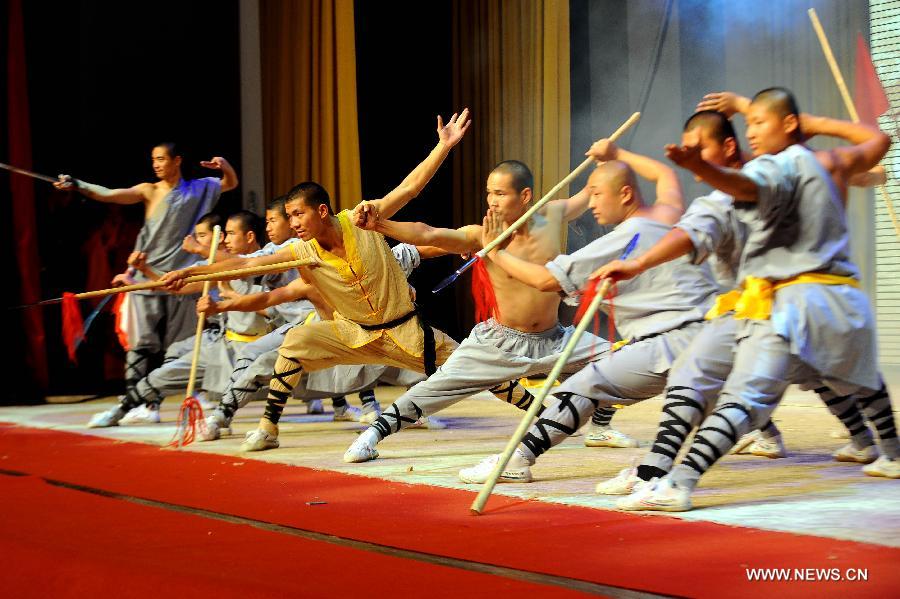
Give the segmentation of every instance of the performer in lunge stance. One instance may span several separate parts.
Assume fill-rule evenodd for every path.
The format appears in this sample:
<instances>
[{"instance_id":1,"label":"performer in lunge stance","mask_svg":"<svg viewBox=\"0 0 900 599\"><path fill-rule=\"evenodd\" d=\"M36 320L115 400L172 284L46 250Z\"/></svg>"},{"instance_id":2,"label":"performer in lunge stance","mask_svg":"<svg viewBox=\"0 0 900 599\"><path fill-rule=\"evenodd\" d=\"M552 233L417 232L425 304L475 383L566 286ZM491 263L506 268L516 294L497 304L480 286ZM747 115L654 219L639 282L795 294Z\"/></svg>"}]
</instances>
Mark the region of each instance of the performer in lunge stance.
<instances>
[{"instance_id":1,"label":"performer in lunge stance","mask_svg":"<svg viewBox=\"0 0 900 599\"><path fill-rule=\"evenodd\" d=\"M718 289L708 265L698 266L682 260L669 264L664 271L618 285L614 298L604 304L606 311L614 305L614 322L625 343L619 350L591 363L557 387L551 396L558 401L548 408L528 432L501 474L500 482L529 482L532 477L530 467L540 455L576 431L598 406L625 405L655 396L663 391L669 368L700 328L703 315ZM660 162L619 148L604 140L591 147L592 156L604 162L590 175L591 209L599 225L615 225L615 229L572 254L559 256L544 266L527 263L501 250L490 257L514 278L534 287L550 291L561 291L574 298L587 283L590 274L598 267L621 255L623 249L637 233L641 237L635 253L640 254L666 234L683 213L682 193L673 170ZM473 467L459 471L463 482L482 483L490 476L499 457L494 455ZM637 186L636 174L656 183L656 203L646 205ZM489 235L496 234L496 228L490 227Z\"/></svg>"},{"instance_id":2,"label":"performer in lunge stance","mask_svg":"<svg viewBox=\"0 0 900 599\"><path fill-rule=\"evenodd\" d=\"M313 261L313 266L300 268L301 275L334 309L333 320L291 328L280 349L274 370L266 410L257 430L251 433L241 447L247 452L278 447L278 423L287 400L304 371L310 372L341 364L381 364L430 373L443 363L457 344L445 334L424 324L414 306L406 278L382 235L356 227L352 221L365 221L368 214L389 218L420 193L454 146L461 140L468 126L468 110L458 116L454 115L445 127L438 117L439 142L426 159L415 168L398 187L380 199L358 205L354 214L348 209L334 216L328 194L320 185L310 182L298 184L289 192L286 207L292 226L304 243L295 243L271 256L227 261L204 267L182 270L165 276L171 288L178 288L189 275L221 272L233 268L273 264L293 259Z\"/></svg>"},{"instance_id":3,"label":"performer in lunge stance","mask_svg":"<svg viewBox=\"0 0 900 599\"><path fill-rule=\"evenodd\" d=\"M707 321L689 346L677 359L669 375L663 412L654 444L639 466L622 470L616 477L598 484L597 491L602 494L619 495L632 493L640 484L663 476L669 472L687 436L713 407L732 368L737 320L724 315ZM652 267L687 254L698 264L711 257L719 282L727 289L735 289L735 278L748 233L748 227L737 218L732 197L715 190L710 195L696 198L676 226L652 248L636 259L612 262L597 271L599 277L611 276L619 280L632 278ZM720 166L740 168L743 164L740 146L731 123L724 113L705 110L692 115L685 124L682 144L699 146L703 159ZM839 397L818 381L794 381L815 389L830 410L851 432L852 442L835 452L835 460L869 462L878 457L873 441L853 397ZM743 452L766 457L785 457L783 438L770 420L759 430L759 436L746 435ZM803 114L804 129L807 136L815 135L815 124L823 119Z\"/></svg>"},{"instance_id":4,"label":"performer in lunge stance","mask_svg":"<svg viewBox=\"0 0 900 599\"><path fill-rule=\"evenodd\" d=\"M866 295L859 290L857 270L849 259L849 241L843 204L850 176L866 171L879 162L891 144L888 136L864 124L841 123L841 129L854 145L814 153L803 145L800 116L793 96L782 88L771 88L756 94L747 112L748 138L756 158L739 170L720 167L704 159L699 146L668 146L670 158L711 185L734 197L737 216L749 229L738 276L744 291L734 306L739 323L733 369L727 380L717 408L702 424L684 460L660 481L642 487L619 503L623 509L682 511L692 508L690 496L701 476L749 430L766 422L790 381L808 377L820 378L837 396L858 395L860 405L879 434L883 456L862 470L872 476L900 477L896 431L887 391L878 373L874 322Z\"/></svg>"},{"instance_id":5,"label":"performer in lunge stance","mask_svg":"<svg viewBox=\"0 0 900 599\"><path fill-rule=\"evenodd\" d=\"M166 362L143 378L110 410L96 414L89 422L88 427L106 427L121 424L146 424L160 422L159 406L166 396L182 391L187 388L193 355L194 341L192 337L169 348ZM259 313L226 313L217 327L204 330L200 348L197 376L202 380L202 388L215 393L223 393L233 368L234 356L241 346L259 338L269 331L267 319ZM236 255L249 253L259 249L259 240L263 233L262 219L254 213L240 211L227 219L224 243L229 252ZM236 293L252 293L262 289L262 276L231 282Z\"/></svg>"},{"instance_id":6,"label":"performer in lunge stance","mask_svg":"<svg viewBox=\"0 0 900 599\"><path fill-rule=\"evenodd\" d=\"M206 430L200 433L200 441L211 441L230 433L231 423L236 412L250 401L264 386L268 386L280 347L291 328L323 320L321 314L329 321L334 310L328 306L311 285L297 277L296 270L281 273L276 282L267 282L266 291L249 295L230 295L223 300L201 299L198 303L198 312L212 314L237 311L270 313L278 327L263 337L243 347L237 357L230 382L218 406L206 418ZM379 365L339 366L309 373L294 389L293 396L321 403L321 397L332 397L335 421L357 421L368 414L374 420L381 412L373 387L386 375L390 382L421 381L421 375L407 370L398 371ZM260 251L247 257L271 255L293 243L302 243L294 234L284 209L287 197L283 196L269 203L267 211L267 231L272 242ZM400 244L391 249L407 278L420 263L420 254L415 246ZM359 392L363 410L347 403L344 394Z\"/></svg>"},{"instance_id":7,"label":"performer in lunge stance","mask_svg":"<svg viewBox=\"0 0 900 599\"><path fill-rule=\"evenodd\" d=\"M142 254L146 266L156 272L163 273L188 266L194 259L180 247L184 237L190 234L201 216L211 211L223 191L228 191L238 186L238 177L228 161L221 157L202 162L201 166L222 172L222 179L211 177L184 181L181 171L182 156L174 143L162 143L153 147L151 153L152 166L158 181L151 183L140 183L130 188L112 189L78 180L66 175L60 175L60 182L55 185L58 189L76 189L79 193L97 201L119 204L144 204L145 222L137 238L134 255ZM162 352L173 343L192 335L196 325L195 298L149 290L132 292L129 298L132 316L131 327L136 333L126 357L125 381L127 394L133 392L136 382L147 375ZM145 280L142 274L137 273L137 283Z\"/></svg>"},{"instance_id":8,"label":"performer in lunge stance","mask_svg":"<svg viewBox=\"0 0 900 599\"><path fill-rule=\"evenodd\" d=\"M533 397L518 385L519 378L544 375L552 369L573 329L561 326L558 320L560 297L556 291L536 289L509 276L493 263L492 257L485 264L491 284L496 298L496 312L487 321L476 324L469 336L438 371L403 395L366 431L348 449L343 459L348 462L360 462L377 458L375 445L386 437L409 425L422 415L431 415L475 393L487 390L522 409L527 409ZM501 221L506 227L515 222L530 208L533 197L533 177L529 168L521 162L510 160L497 164L486 181L488 214L482 225L471 225L456 229L434 228L424 224L373 220L366 225L399 241L436 246L455 253L470 253L482 249L493 237L485 238L486 229L494 230ZM559 255L565 224L581 215L588 207L589 191L586 187L572 198L550 202L512 235L503 250L530 264L542 265ZM567 372L577 372L590 358L607 352L608 342L591 335L585 335Z\"/></svg>"}]
</instances>

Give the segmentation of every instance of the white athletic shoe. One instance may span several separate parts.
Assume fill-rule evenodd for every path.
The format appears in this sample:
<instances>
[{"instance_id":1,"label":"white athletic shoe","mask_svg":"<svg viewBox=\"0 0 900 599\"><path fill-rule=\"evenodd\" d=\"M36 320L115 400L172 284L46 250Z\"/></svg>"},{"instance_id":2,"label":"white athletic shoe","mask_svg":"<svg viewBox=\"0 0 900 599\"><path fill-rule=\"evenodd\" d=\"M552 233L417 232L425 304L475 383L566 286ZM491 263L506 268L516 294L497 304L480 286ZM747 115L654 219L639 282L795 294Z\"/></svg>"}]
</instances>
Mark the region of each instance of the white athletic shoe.
<instances>
[{"instance_id":1,"label":"white athletic shoe","mask_svg":"<svg viewBox=\"0 0 900 599\"><path fill-rule=\"evenodd\" d=\"M626 468L621 470L617 476L608 480L599 482L595 488L595 493L606 495L629 495L635 492L642 486L648 483L637 476L637 468ZM649 483L659 480L654 478Z\"/></svg>"},{"instance_id":2,"label":"white athletic shoe","mask_svg":"<svg viewBox=\"0 0 900 599\"><path fill-rule=\"evenodd\" d=\"M128 412L119 422L120 425L140 425L157 424L160 422L159 407L146 404L142 404Z\"/></svg>"},{"instance_id":3,"label":"white athletic shoe","mask_svg":"<svg viewBox=\"0 0 900 599\"><path fill-rule=\"evenodd\" d=\"M882 454L878 459L862 468L863 472L867 475L875 477L882 477L896 479L900 478L900 459L891 459Z\"/></svg>"},{"instance_id":4,"label":"white athletic shoe","mask_svg":"<svg viewBox=\"0 0 900 599\"><path fill-rule=\"evenodd\" d=\"M433 416L427 416L420 418L414 423L408 426L407 428L422 428L430 430L441 430L447 428L447 424L443 421Z\"/></svg>"},{"instance_id":5,"label":"white athletic shoe","mask_svg":"<svg viewBox=\"0 0 900 599\"><path fill-rule=\"evenodd\" d=\"M845 462L854 462L864 464L869 464L876 461L879 456L878 448L874 444L861 449L857 449L852 442L836 450L832 455L836 461Z\"/></svg>"},{"instance_id":6,"label":"white athletic shoe","mask_svg":"<svg viewBox=\"0 0 900 599\"><path fill-rule=\"evenodd\" d=\"M530 466L525 458L516 450L497 480L498 483L527 483L532 481ZM474 467L461 469L458 476L463 482L473 484L482 484L488 480L502 455L498 454L484 459Z\"/></svg>"},{"instance_id":7,"label":"white athletic shoe","mask_svg":"<svg viewBox=\"0 0 900 599\"><path fill-rule=\"evenodd\" d=\"M279 442L277 436L269 433L261 429L247 432L244 441L240 447L240 451L247 452L258 451L262 451L279 447Z\"/></svg>"},{"instance_id":8,"label":"white athletic shoe","mask_svg":"<svg viewBox=\"0 0 900 599\"><path fill-rule=\"evenodd\" d=\"M375 446L377 443L377 435L373 430L369 429L359 435L357 438L346 451L343 457L343 461L347 463L359 463L373 460L377 458L379 454Z\"/></svg>"},{"instance_id":9,"label":"white athletic shoe","mask_svg":"<svg viewBox=\"0 0 900 599\"><path fill-rule=\"evenodd\" d=\"M358 422L362 414L362 410L354 406L348 404L339 408L334 408L334 413L333 420L337 422L338 421Z\"/></svg>"},{"instance_id":10,"label":"white athletic shoe","mask_svg":"<svg viewBox=\"0 0 900 599\"><path fill-rule=\"evenodd\" d=\"M318 399L309 401L306 405L306 413L309 415L315 415L324 414L324 408L321 400Z\"/></svg>"},{"instance_id":11,"label":"white athletic shoe","mask_svg":"<svg viewBox=\"0 0 900 599\"><path fill-rule=\"evenodd\" d=\"M765 438L760 435L748 446L735 453L746 454L774 459L785 458L787 454L785 446L783 442L783 438L779 435L772 439Z\"/></svg>"},{"instance_id":12,"label":"white athletic shoe","mask_svg":"<svg viewBox=\"0 0 900 599\"><path fill-rule=\"evenodd\" d=\"M88 428L103 428L117 426L126 413L120 406L116 406L106 411L97 413L93 415L87 425Z\"/></svg>"},{"instance_id":13,"label":"white athletic shoe","mask_svg":"<svg viewBox=\"0 0 900 599\"><path fill-rule=\"evenodd\" d=\"M668 478L663 478L653 484L643 485L635 493L619 499L616 504L618 509L629 511L661 511L674 512L687 511L692 508L691 493L688 489L681 488L674 486Z\"/></svg>"},{"instance_id":14,"label":"white athletic shoe","mask_svg":"<svg viewBox=\"0 0 900 599\"><path fill-rule=\"evenodd\" d=\"M638 447L638 441L624 433L610 427L592 427L590 431L586 436L584 442L585 446L590 447L634 448Z\"/></svg>"},{"instance_id":15,"label":"white athletic shoe","mask_svg":"<svg viewBox=\"0 0 900 599\"><path fill-rule=\"evenodd\" d=\"M375 422L382 413L382 406L377 402L373 404L364 404L362 410L362 414L359 419L359 423L369 424L369 425Z\"/></svg>"},{"instance_id":16,"label":"white athletic shoe","mask_svg":"<svg viewBox=\"0 0 900 599\"><path fill-rule=\"evenodd\" d=\"M220 439L223 434L231 435L232 431L230 425L231 419L225 417L224 413L218 410L214 410L205 418L206 430L198 430L197 437L199 441L212 441Z\"/></svg>"}]
</instances>

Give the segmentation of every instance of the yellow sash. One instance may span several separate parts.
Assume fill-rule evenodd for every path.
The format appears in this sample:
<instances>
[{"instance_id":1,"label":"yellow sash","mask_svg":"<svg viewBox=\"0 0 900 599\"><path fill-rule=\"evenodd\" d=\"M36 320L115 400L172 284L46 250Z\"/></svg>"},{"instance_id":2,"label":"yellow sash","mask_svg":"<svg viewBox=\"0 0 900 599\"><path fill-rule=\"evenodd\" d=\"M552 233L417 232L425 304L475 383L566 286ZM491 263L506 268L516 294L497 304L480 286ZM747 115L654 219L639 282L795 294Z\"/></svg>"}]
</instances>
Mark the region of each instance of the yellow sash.
<instances>
[{"instance_id":1,"label":"yellow sash","mask_svg":"<svg viewBox=\"0 0 900 599\"><path fill-rule=\"evenodd\" d=\"M859 280L849 277L824 273L805 273L789 279L772 282L766 279L752 277L748 277L743 281L743 290L733 290L716 298L714 305L704 316L708 321L733 311L736 319L769 320L775 292L780 289L791 285L802 284L846 285L860 288Z\"/></svg>"},{"instance_id":2,"label":"yellow sash","mask_svg":"<svg viewBox=\"0 0 900 599\"><path fill-rule=\"evenodd\" d=\"M256 340L262 337L262 335L246 335L238 333L229 329L226 329L225 336L228 340L237 342L248 343Z\"/></svg>"}]
</instances>

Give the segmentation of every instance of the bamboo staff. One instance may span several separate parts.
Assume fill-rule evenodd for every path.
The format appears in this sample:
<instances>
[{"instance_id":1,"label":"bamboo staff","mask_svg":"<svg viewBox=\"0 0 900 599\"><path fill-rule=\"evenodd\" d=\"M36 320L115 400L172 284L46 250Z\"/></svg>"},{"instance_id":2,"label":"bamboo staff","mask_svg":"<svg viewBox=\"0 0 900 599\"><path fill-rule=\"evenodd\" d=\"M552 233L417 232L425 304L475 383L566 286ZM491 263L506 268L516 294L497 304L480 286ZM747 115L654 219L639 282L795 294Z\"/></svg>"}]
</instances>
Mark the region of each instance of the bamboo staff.
<instances>
[{"instance_id":1,"label":"bamboo staff","mask_svg":"<svg viewBox=\"0 0 900 599\"><path fill-rule=\"evenodd\" d=\"M262 274L280 272L313 264L312 260L292 260L269 265L230 270L204 275L192 275L184 279L186 284L200 282L204 282L245 278ZM75 299L82 299L105 296L139 290L156 289L164 287L166 283L159 280L74 294ZM46 300L24 307L53 304L62 302L63 298L55 298Z\"/></svg>"},{"instance_id":2,"label":"bamboo staff","mask_svg":"<svg viewBox=\"0 0 900 599\"><path fill-rule=\"evenodd\" d=\"M202 334L205 324L206 312L203 312L198 315L198 320L195 335L192 361L186 395L188 397L193 396L195 388L196 375L199 359L200 349L202 338ZM213 232L213 238L210 249L208 261L210 265L214 263L221 232L221 226L215 225ZM207 297L212 283L210 279L203 282L201 297Z\"/></svg>"},{"instance_id":3,"label":"bamboo staff","mask_svg":"<svg viewBox=\"0 0 900 599\"><path fill-rule=\"evenodd\" d=\"M471 505L470 509L473 514L480 515L502 472L508 463L513 453L527 432L550 390L562 371L574 351L581 336L590 325L600 305L608 293L614 280L605 278L550 373L548 374L544 384L535 396L533 401L510 440L490 476ZM629 242L621 256L622 260L626 259L637 245L639 234L635 234Z\"/></svg>"},{"instance_id":4,"label":"bamboo staff","mask_svg":"<svg viewBox=\"0 0 900 599\"><path fill-rule=\"evenodd\" d=\"M463 273L471 267L478 259L482 259L495 248L501 244L519 228L528 222L530 218L548 202L564 187L584 171L588 166L594 162L594 158L588 157L577 167L549 191L524 214L516 221L507 228L493 241L476 253L474 257L469 260L432 290L437 293L451 284ZM635 112L608 138L614 142L641 118L640 112Z\"/></svg>"},{"instance_id":5,"label":"bamboo staff","mask_svg":"<svg viewBox=\"0 0 900 599\"><path fill-rule=\"evenodd\" d=\"M185 401L179 413L180 420L175 435L176 447L181 448L185 443L190 420L190 412L193 408L191 401L194 395L196 383L196 376L198 367L203 331L205 324L206 312L199 313L195 333L192 360L190 369ZM216 225L213 230L213 236L208 259L209 265L214 263L221 234L221 225ZM211 285L211 280L205 280L203 284L201 297L208 297Z\"/></svg>"},{"instance_id":6,"label":"bamboo staff","mask_svg":"<svg viewBox=\"0 0 900 599\"><path fill-rule=\"evenodd\" d=\"M808 14L826 59L851 119L855 124L860 122L859 116L842 74L834 56L829 42L815 10L810 7ZM900 238L900 224L895 213L892 200L884 184L880 184L879 190L898 238Z\"/></svg>"}]
</instances>

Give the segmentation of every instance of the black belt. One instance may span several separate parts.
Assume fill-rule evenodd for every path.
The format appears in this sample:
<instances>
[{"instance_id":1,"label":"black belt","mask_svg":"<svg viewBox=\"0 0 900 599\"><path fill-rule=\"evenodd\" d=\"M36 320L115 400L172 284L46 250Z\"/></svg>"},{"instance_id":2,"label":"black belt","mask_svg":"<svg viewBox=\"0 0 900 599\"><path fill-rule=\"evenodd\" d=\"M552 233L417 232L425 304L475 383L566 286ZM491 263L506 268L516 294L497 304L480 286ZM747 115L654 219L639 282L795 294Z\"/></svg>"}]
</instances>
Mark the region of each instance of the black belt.
<instances>
[{"instance_id":1,"label":"black belt","mask_svg":"<svg viewBox=\"0 0 900 599\"><path fill-rule=\"evenodd\" d=\"M428 325L416 306L412 311L402 316L385 323L374 325L369 325L357 323L363 329L367 331L373 331L391 329L401 325L412 319L413 317L418 316L419 324L423 331L424 339L424 349L423 358L425 374L429 376L435 372L437 368L436 361L436 349L434 333L433 329Z\"/></svg>"}]
</instances>

